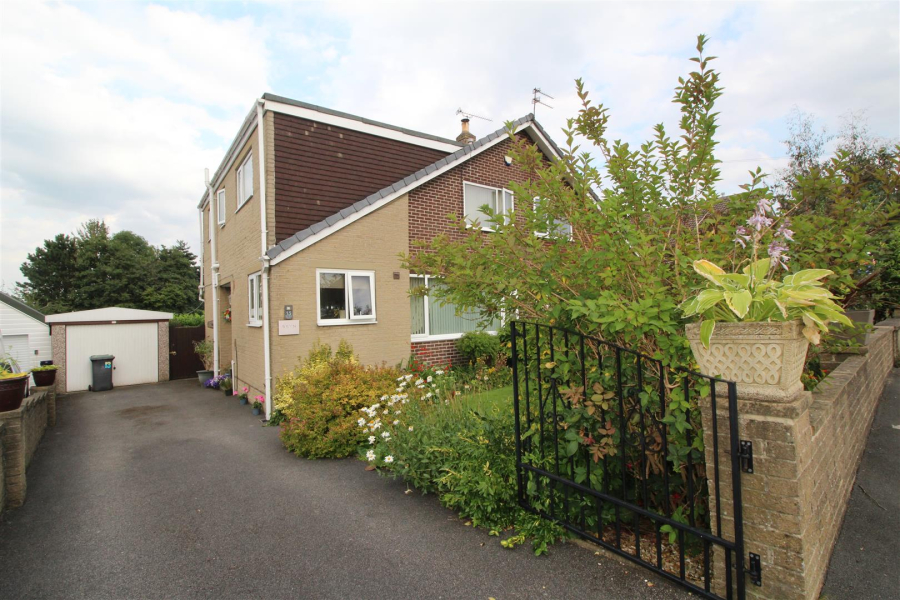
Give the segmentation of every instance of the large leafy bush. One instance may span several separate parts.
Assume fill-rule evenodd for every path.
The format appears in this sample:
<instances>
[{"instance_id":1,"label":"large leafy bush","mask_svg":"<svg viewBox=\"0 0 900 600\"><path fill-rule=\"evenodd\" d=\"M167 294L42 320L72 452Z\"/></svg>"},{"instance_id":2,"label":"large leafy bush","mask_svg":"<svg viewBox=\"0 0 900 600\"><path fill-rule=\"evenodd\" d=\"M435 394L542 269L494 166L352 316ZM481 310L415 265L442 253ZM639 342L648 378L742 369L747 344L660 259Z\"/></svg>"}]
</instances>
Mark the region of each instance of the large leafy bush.
<instances>
[{"instance_id":1,"label":"large leafy bush","mask_svg":"<svg viewBox=\"0 0 900 600\"><path fill-rule=\"evenodd\" d=\"M474 363L480 359L488 363L493 362L497 357L500 351L500 342L497 336L483 331L472 331L464 334L457 342L457 348L463 356L467 358L470 363Z\"/></svg>"},{"instance_id":2,"label":"large leafy bush","mask_svg":"<svg viewBox=\"0 0 900 600\"><path fill-rule=\"evenodd\" d=\"M362 407L371 404L371 400L393 390L398 372L395 368L362 366L355 358L349 345L343 342L334 355L328 345L316 346L298 368L278 380L276 384L275 408L283 415L280 437L286 448L299 456L310 458L339 458L353 455L366 436L356 423Z\"/></svg>"}]
</instances>

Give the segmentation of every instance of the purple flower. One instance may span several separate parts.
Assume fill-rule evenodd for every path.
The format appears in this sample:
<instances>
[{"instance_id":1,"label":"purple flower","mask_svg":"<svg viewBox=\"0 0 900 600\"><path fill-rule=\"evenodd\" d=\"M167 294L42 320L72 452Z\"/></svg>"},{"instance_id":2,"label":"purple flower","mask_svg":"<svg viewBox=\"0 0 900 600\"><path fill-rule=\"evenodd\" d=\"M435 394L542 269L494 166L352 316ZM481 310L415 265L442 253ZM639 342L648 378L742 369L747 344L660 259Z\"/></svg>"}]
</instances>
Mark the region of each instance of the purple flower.
<instances>
[{"instance_id":1,"label":"purple flower","mask_svg":"<svg viewBox=\"0 0 900 600\"><path fill-rule=\"evenodd\" d=\"M794 232L790 229L789 230L790 223L788 219L786 219L780 224L776 234L782 237L786 240L793 241L793 237Z\"/></svg>"},{"instance_id":2,"label":"purple flower","mask_svg":"<svg viewBox=\"0 0 900 600\"><path fill-rule=\"evenodd\" d=\"M770 199L765 198L761 198L757 204L757 212L763 215L767 213L772 212L772 204Z\"/></svg>"},{"instance_id":3,"label":"purple flower","mask_svg":"<svg viewBox=\"0 0 900 600\"><path fill-rule=\"evenodd\" d=\"M765 214L756 213L747 221L748 225L754 227L757 231L761 231L763 228L768 227L772 224L773 220L763 215Z\"/></svg>"},{"instance_id":4,"label":"purple flower","mask_svg":"<svg viewBox=\"0 0 900 600\"><path fill-rule=\"evenodd\" d=\"M777 240L770 243L768 247L768 254L774 265L781 265L786 271L787 267L787 263L790 259L784 252L788 250L788 247L783 243Z\"/></svg>"}]
</instances>

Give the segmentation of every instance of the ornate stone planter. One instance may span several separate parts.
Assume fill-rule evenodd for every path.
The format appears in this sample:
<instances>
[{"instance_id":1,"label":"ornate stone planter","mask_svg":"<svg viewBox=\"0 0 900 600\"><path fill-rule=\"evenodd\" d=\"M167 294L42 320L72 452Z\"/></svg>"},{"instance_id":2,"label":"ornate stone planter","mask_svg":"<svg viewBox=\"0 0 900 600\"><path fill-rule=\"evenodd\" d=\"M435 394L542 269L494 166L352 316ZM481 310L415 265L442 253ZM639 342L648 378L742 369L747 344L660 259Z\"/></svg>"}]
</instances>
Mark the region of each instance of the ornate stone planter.
<instances>
[{"instance_id":1,"label":"ornate stone planter","mask_svg":"<svg viewBox=\"0 0 900 600\"><path fill-rule=\"evenodd\" d=\"M703 374L737 382L737 395L742 398L778 402L788 401L804 389L800 379L804 366L809 342L802 334L802 323L798 321L780 322L717 323L708 350L700 341L700 323L689 324L686 328L686 334L695 357ZM725 385L718 385L716 393L728 393Z\"/></svg>"}]
</instances>

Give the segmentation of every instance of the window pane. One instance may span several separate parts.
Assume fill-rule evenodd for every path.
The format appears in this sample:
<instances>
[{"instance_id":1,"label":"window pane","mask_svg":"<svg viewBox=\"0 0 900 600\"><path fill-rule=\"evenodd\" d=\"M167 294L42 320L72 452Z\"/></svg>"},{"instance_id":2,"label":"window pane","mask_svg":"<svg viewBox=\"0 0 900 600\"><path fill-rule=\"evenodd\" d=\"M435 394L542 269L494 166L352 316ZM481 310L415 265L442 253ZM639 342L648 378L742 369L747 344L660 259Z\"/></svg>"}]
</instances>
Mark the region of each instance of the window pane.
<instances>
[{"instance_id":1,"label":"window pane","mask_svg":"<svg viewBox=\"0 0 900 600\"><path fill-rule=\"evenodd\" d=\"M252 196L253 192L253 166L252 155L248 161L244 163L242 181L243 187L243 199L246 200Z\"/></svg>"},{"instance_id":2,"label":"window pane","mask_svg":"<svg viewBox=\"0 0 900 600\"><path fill-rule=\"evenodd\" d=\"M347 318L346 306L345 275L342 273L319 273L319 287L320 319L340 319Z\"/></svg>"},{"instance_id":3,"label":"window pane","mask_svg":"<svg viewBox=\"0 0 900 600\"><path fill-rule=\"evenodd\" d=\"M511 213L513 209L513 199L514 197L512 193L508 191L503 191L503 200L502 213L507 214Z\"/></svg>"},{"instance_id":4,"label":"window pane","mask_svg":"<svg viewBox=\"0 0 900 600\"><path fill-rule=\"evenodd\" d=\"M226 216L225 207L225 194L224 190L218 193L217 199L218 217L218 221L220 224L225 222L225 214Z\"/></svg>"},{"instance_id":5,"label":"window pane","mask_svg":"<svg viewBox=\"0 0 900 600\"><path fill-rule=\"evenodd\" d=\"M261 280L262 275L261 274L256 277L256 284L257 300L256 304L257 308L257 320L261 321L263 316L262 303L262 290L261 286L262 278Z\"/></svg>"},{"instance_id":6,"label":"window pane","mask_svg":"<svg viewBox=\"0 0 900 600\"><path fill-rule=\"evenodd\" d=\"M374 306L372 290L372 278L367 275L352 275L351 280L353 311L353 316L372 316L374 313Z\"/></svg>"},{"instance_id":7,"label":"window pane","mask_svg":"<svg viewBox=\"0 0 900 600\"><path fill-rule=\"evenodd\" d=\"M462 333L478 329L478 313L474 311L465 311L457 315L456 306L450 303L443 304L431 295L428 299L429 321L429 335L438 335ZM441 284L431 281L429 286L434 289Z\"/></svg>"},{"instance_id":8,"label":"window pane","mask_svg":"<svg viewBox=\"0 0 900 600\"><path fill-rule=\"evenodd\" d=\"M477 220L482 227L490 227L490 223L487 216L480 209L481 206L486 204L491 207L496 208L496 190L478 186L466 184L464 192L465 200L465 217L468 222L473 223Z\"/></svg>"},{"instance_id":9,"label":"window pane","mask_svg":"<svg viewBox=\"0 0 900 600\"><path fill-rule=\"evenodd\" d=\"M411 322L411 335L426 335L425 318L425 297L410 295ZM410 277L410 290L413 291L421 288L425 286L425 277Z\"/></svg>"}]
</instances>

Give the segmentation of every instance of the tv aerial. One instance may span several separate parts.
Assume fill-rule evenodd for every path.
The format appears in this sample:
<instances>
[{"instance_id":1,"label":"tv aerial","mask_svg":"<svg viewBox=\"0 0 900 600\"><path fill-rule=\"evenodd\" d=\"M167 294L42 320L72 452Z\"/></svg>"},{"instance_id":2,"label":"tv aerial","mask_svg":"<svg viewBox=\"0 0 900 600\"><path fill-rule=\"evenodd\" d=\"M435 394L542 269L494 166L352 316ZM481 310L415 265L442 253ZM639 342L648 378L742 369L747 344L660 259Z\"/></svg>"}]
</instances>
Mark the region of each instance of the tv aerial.
<instances>
[{"instance_id":1,"label":"tv aerial","mask_svg":"<svg viewBox=\"0 0 900 600\"><path fill-rule=\"evenodd\" d=\"M476 118L490 122L492 122L492 119L474 114L463 110L462 108L458 108L455 115L463 115L466 119Z\"/></svg>"},{"instance_id":2,"label":"tv aerial","mask_svg":"<svg viewBox=\"0 0 900 600\"><path fill-rule=\"evenodd\" d=\"M554 97L542 91L541 88L537 87L533 89L533 96L532 100L533 108L533 114L536 114L536 108L539 104L547 107L548 108L553 109L553 107L543 101L545 97L551 99L555 99Z\"/></svg>"}]
</instances>

